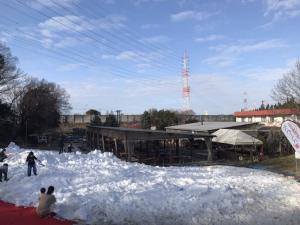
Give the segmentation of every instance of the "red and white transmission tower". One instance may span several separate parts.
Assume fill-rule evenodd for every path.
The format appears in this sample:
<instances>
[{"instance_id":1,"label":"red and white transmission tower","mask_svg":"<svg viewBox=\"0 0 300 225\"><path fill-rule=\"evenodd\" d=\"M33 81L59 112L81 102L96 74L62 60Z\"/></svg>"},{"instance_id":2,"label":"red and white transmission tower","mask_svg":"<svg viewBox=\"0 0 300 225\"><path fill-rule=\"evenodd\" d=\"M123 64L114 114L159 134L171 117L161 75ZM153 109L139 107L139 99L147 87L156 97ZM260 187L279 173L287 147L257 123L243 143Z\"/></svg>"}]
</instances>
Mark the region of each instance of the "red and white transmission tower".
<instances>
[{"instance_id":1,"label":"red and white transmission tower","mask_svg":"<svg viewBox=\"0 0 300 225\"><path fill-rule=\"evenodd\" d=\"M187 51L185 51L183 57L183 64L182 75L183 85L182 89L183 103L183 111L191 110L190 101L190 94L189 77L189 71L188 58Z\"/></svg>"}]
</instances>

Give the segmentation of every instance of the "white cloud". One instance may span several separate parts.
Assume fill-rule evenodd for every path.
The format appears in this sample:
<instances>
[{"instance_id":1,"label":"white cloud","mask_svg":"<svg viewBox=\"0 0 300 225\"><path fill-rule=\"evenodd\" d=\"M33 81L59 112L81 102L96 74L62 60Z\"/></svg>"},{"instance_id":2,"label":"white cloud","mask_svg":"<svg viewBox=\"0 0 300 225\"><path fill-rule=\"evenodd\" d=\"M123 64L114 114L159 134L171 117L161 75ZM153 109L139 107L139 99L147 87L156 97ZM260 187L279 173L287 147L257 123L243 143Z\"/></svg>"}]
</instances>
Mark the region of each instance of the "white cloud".
<instances>
[{"instance_id":1,"label":"white cloud","mask_svg":"<svg viewBox=\"0 0 300 225\"><path fill-rule=\"evenodd\" d=\"M143 64L145 63L150 64L150 62L153 67L155 63L155 62L159 61L157 60L163 58L163 55L159 52L146 52L136 51L132 51L126 50L128 51L123 51L117 54L104 54L102 55L102 59L113 60L118 60L133 61L138 63L139 64Z\"/></svg>"},{"instance_id":2,"label":"white cloud","mask_svg":"<svg viewBox=\"0 0 300 225\"><path fill-rule=\"evenodd\" d=\"M121 52L118 56L117 54L116 59L121 60L133 60L135 59L139 56L138 53L131 51L123 51L125 52Z\"/></svg>"},{"instance_id":3,"label":"white cloud","mask_svg":"<svg viewBox=\"0 0 300 225\"><path fill-rule=\"evenodd\" d=\"M169 37L162 35L159 35L151 37L141 39L142 42L147 43L162 43L167 42L171 40Z\"/></svg>"},{"instance_id":4,"label":"white cloud","mask_svg":"<svg viewBox=\"0 0 300 225\"><path fill-rule=\"evenodd\" d=\"M77 31L79 32L87 30L91 30L95 28L95 27L87 22L84 17L81 17L72 15L68 15L66 16L61 16L53 17L39 24L38 26L40 29L43 36L47 37L51 37L55 36L55 33L64 31L65 32L70 32L72 33Z\"/></svg>"},{"instance_id":5,"label":"white cloud","mask_svg":"<svg viewBox=\"0 0 300 225\"><path fill-rule=\"evenodd\" d=\"M139 6L145 3L158 3L166 1L167 0L132 0L130 1L134 4L132 5Z\"/></svg>"},{"instance_id":6,"label":"white cloud","mask_svg":"<svg viewBox=\"0 0 300 225\"><path fill-rule=\"evenodd\" d=\"M119 15L111 15L98 19L88 19L82 16L68 15L64 16L59 16L53 17L39 24L38 27L40 28L43 35L50 37L53 33L62 31L67 32L76 32L76 31L80 32L88 30L103 29L115 29L123 27L124 23L127 19L126 17Z\"/></svg>"},{"instance_id":7,"label":"white cloud","mask_svg":"<svg viewBox=\"0 0 300 225\"><path fill-rule=\"evenodd\" d=\"M190 10L188 11L184 11L174 14L173 14L170 16L171 20L175 22L179 22L189 20L194 20L201 21L210 17L213 14L211 14L207 12L199 12Z\"/></svg>"},{"instance_id":8,"label":"white cloud","mask_svg":"<svg viewBox=\"0 0 300 225\"><path fill-rule=\"evenodd\" d=\"M97 0L99 1L106 4L115 4L115 0Z\"/></svg>"},{"instance_id":9,"label":"white cloud","mask_svg":"<svg viewBox=\"0 0 300 225\"><path fill-rule=\"evenodd\" d=\"M136 65L136 67L139 73L143 73L147 71L149 69L153 68L153 65L148 63L140 63Z\"/></svg>"},{"instance_id":10,"label":"white cloud","mask_svg":"<svg viewBox=\"0 0 300 225\"><path fill-rule=\"evenodd\" d=\"M60 40L57 42L53 43L53 46L58 48L62 48L74 46L78 44L79 42L79 40L75 38L71 37L68 37L64 38Z\"/></svg>"},{"instance_id":11,"label":"white cloud","mask_svg":"<svg viewBox=\"0 0 300 225\"><path fill-rule=\"evenodd\" d=\"M32 0L27 3L33 8L38 9L39 9L51 7L57 7L58 5L58 4L64 7L72 7L74 4L79 2L79 0Z\"/></svg>"},{"instance_id":12,"label":"white cloud","mask_svg":"<svg viewBox=\"0 0 300 225\"><path fill-rule=\"evenodd\" d=\"M245 53L250 53L250 52L266 50L280 48L288 47L288 46L284 41L277 39L272 39L270 40L253 43L232 45L222 45L209 48L216 51L216 55L203 60L204 63L213 64L215 64L221 66L226 66L231 65L236 61L239 56Z\"/></svg>"},{"instance_id":13,"label":"white cloud","mask_svg":"<svg viewBox=\"0 0 300 225\"><path fill-rule=\"evenodd\" d=\"M127 20L126 17L119 15L111 15L98 19L88 19L82 16L67 15L65 16L59 16L53 17L43 22L39 23L38 30L42 37L41 42L47 47L66 47L73 46L81 42L86 41L90 41L91 39L87 37L82 37L85 31L95 31L103 29L105 30L118 29L124 26L124 22Z\"/></svg>"},{"instance_id":14,"label":"white cloud","mask_svg":"<svg viewBox=\"0 0 300 225\"><path fill-rule=\"evenodd\" d=\"M109 59L120 60L133 61L137 59L138 57L139 59L139 53L131 51L123 51L116 55L108 54L104 54L102 55L102 59Z\"/></svg>"},{"instance_id":15,"label":"white cloud","mask_svg":"<svg viewBox=\"0 0 300 225\"><path fill-rule=\"evenodd\" d=\"M13 34L3 31L0 31L0 42L4 42L5 43L9 41L13 36Z\"/></svg>"},{"instance_id":16,"label":"white cloud","mask_svg":"<svg viewBox=\"0 0 300 225\"><path fill-rule=\"evenodd\" d=\"M269 15L273 15L275 21L282 18L293 17L300 15L300 0L264 0L264 3L266 7L265 16Z\"/></svg>"},{"instance_id":17,"label":"white cloud","mask_svg":"<svg viewBox=\"0 0 300 225\"><path fill-rule=\"evenodd\" d=\"M88 65L81 63L68 63L70 64L66 64L59 67L58 70L65 71L73 71L80 68L80 67L84 67Z\"/></svg>"},{"instance_id":18,"label":"white cloud","mask_svg":"<svg viewBox=\"0 0 300 225\"><path fill-rule=\"evenodd\" d=\"M140 27L143 29L154 29L159 28L162 26L159 24L144 24Z\"/></svg>"},{"instance_id":19,"label":"white cloud","mask_svg":"<svg viewBox=\"0 0 300 225\"><path fill-rule=\"evenodd\" d=\"M247 77L258 81L259 83L260 81L265 82L276 81L281 78L283 74L284 74L289 70L288 67L284 67L286 68L266 68L253 70L245 71L244 73Z\"/></svg>"},{"instance_id":20,"label":"white cloud","mask_svg":"<svg viewBox=\"0 0 300 225\"><path fill-rule=\"evenodd\" d=\"M225 37L224 35L212 34L214 35L210 35L205 37L195 38L196 43L197 42L201 42L212 41L221 40L225 38Z\"/></svg>"}]
</instances>

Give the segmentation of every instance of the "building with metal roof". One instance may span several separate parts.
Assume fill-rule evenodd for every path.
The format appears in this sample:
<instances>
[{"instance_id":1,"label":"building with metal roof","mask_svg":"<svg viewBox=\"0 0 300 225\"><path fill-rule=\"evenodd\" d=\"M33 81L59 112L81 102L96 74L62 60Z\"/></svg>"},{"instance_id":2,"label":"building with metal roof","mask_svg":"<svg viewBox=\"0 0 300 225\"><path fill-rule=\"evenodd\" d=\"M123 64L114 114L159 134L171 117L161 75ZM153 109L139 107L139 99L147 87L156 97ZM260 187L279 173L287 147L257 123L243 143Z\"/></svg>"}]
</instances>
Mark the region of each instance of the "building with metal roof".
<instances>
[{"instance_id":1,"label":"building with metal roof","mask_svg":"<svg viewBox=\"0 0 300 225\"><path fill-rule=\"evenodd\" d=\"M178 125L166 127L166 131L189 132L193 133L204 132L212 133L220 129L245 129L249 128L250 129L256 127L258 123L250 122L196 122L198 123L193 123Z\"/></svg>"},{"instance_id":2,"label":"building with metal roof","mask_svg":"<svg viewBox=\"0 0 300 225\"><path fill-rule=\"evenodd\" d=\"M180 142L182 139L189 140L199 139L199 138L203 139L204 148L199 150L204 150L206 153L208 162L212 160L212 141L213 135L204 132L194 133L167 131L140 129L136 129L117 127L93 126L87 126L87 142L91 149L100 149L103 151L111 151L118 157L127 159L129 161L137 160L139 162L145 162L151 158L157 162L162 160L171 164L174 160L181 161L184 159L184 155L181 153L185 150L181 146ZM197 152L198 151L196 150L190 153L189 157L192 161Z\"/></svg>"},{"instance_id":3,"label":"building with metal roof","mask_svg":"<svg viewBox=\"0 0 300 225\"><path fill-rule=\"evenodd\" d=\"M299 120L300 118L300 110L298 109L286 108L284 109L278 109L258 110L253 110L247 111L235 112L234 115L236 119L237 122L258 122L266 125L273 126L280 126L283 121L287 119Z\"/></svg>"}]
</instances>

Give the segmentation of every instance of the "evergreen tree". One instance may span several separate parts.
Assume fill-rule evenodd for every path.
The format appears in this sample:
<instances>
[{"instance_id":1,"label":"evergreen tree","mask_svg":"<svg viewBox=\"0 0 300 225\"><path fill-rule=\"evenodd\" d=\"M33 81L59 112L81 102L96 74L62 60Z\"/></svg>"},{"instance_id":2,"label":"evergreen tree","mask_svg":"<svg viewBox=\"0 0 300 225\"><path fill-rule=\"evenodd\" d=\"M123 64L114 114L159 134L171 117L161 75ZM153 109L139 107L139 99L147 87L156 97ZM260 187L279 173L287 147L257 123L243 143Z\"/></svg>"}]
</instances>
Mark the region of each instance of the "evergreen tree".
<instances>
[{"instance_id":1,"label":"evergreen tree","mask_svg":"<svg viewBox=\"0 0 300 225\"><path fill-rule=\"evenodd\" d=\"M102 126L102 122L100 116L101 115L95 115L95 116L92 120L90 124L90 125L95 126Z\"/></svg>"},{"instance_id":2,"label":"evergreen tree","mask_svg":"<svg viewBox=\"0 0 300 225\"><path fill-rule=\"evenodd\" d=\"M103 126L116 127L120 126L119 125L117 121L116 116L112 114L109 114L106 118L106 120L103 124Z\"/></svg>"},{"instance_id":3,"label":"evergreen tree","mask_svg":"<svg viewBox=\"0 0 300 225\"><path fill-rule=\"evenodd\" d=\"M150 129L151 127L151 116L149 112L147 111L146 111L142 114L141 123L143 129Z\"/></svg>"},{"instance_id":4,"label":"evergreen tree","mask_svg":"<svg viewBox=\"0 0 300 225\"><path fill-rule=\"evenodd\" d=\"M2 103L0 99L0 143L7 144L9 144L8 143L14 135L15 130L16 126L16 117L15 112L11 109L10 105L6 103Z\"/></svg>"},{"instance_id":5,"label":"evergreen tree","mask_svg":"<svg viewBox=\"0 0 300 225\"><path fill-rule=\"evenodd\" d=\"M159 130L163 130L166 128L165 127L178 124L178 118L177 113L169 110L161 110L157 111L156 109L150 109L152 110L145 111L142 117L142 124L143 128L148 129L152 126L154 126Z\"/></svg>"}]
</instances>

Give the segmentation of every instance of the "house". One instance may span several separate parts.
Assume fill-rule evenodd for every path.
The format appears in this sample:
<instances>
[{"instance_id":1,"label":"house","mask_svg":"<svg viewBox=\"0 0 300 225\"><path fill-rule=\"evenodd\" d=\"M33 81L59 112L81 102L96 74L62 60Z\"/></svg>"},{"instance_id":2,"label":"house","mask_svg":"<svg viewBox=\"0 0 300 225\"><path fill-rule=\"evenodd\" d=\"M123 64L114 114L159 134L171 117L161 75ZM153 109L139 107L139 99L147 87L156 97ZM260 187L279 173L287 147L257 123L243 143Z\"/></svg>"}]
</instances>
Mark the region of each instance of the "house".
<instances>
[{"instance_id":1,"label":"house","mask_svg":"<svg viewBox=\"0 0 300 225\"><path fill-rule=\"evenodd\" d=\"M285 109L278 109L258 110L236 112L235 111L234 115L236 119L236 122L256 122L269 126L280 126L282 122L288 119L292 119L298 121L300 120L300 110L298 109L287 108Z\"/></svg>"}]
</instances>

